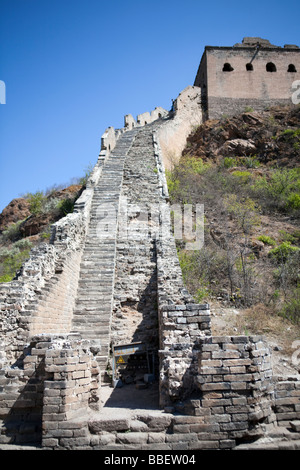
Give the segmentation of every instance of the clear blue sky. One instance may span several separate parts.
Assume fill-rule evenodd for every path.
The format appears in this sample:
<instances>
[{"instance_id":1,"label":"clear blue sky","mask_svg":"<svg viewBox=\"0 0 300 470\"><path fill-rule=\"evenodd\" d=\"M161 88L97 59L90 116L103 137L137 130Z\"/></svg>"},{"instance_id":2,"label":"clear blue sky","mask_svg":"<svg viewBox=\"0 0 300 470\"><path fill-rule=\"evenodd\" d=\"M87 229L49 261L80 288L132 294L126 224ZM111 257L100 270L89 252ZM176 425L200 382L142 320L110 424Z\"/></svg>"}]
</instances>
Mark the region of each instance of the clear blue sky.
<instances>
[{"instance_id":1,"label":"clear blue sky","mask_svg":"<svg viewBox=\"0 0 300 470\"><path fill-rule=\"evenodd\" d=\"M242 41L243 36L261 36L280 46L289 43L300 45L299 1L243 1L153 0L31 0L0 0L0 79L6 83L6 104L0 104L0 211L14 198L26 193L46 189L56 184L67 183L74 177L81 176L90 163L95 164L99 153L101 136L107 127L123 127L125 114L136 115L160 106L169 110L173 99L188 85L192 85L205 45L220 45L229 46Z\"/></svg>"}]
</instances>

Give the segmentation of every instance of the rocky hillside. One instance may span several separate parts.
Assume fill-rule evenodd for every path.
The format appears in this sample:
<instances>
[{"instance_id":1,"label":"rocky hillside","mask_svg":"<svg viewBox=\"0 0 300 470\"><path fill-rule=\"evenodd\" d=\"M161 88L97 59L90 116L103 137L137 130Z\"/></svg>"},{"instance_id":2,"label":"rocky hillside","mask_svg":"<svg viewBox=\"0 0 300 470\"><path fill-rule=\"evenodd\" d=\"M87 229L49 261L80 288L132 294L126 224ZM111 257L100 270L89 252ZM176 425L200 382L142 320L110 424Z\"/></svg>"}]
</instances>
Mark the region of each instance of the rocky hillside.
<instances>
[{"instance_id":1,"label":"rocky hillside","mask_svg":"<svg viewBox=\"0 0 300 470\"><path fill-rule=\"evenodd\" d=\"M278 350L285 351L291 363L294 342L300 336L300 279L299 275L300 257L300 107L277 107L259 114L250 110L232 118L225 116L221 119L208 121L197 128L189 137L180 161L167 176L172 203L204 203L204 247L199 251L187 251L184 241L178 242L178 252L186 285L197 301L210 303L215 319L213 323L217 334L246 334L255 333L266 334Z\"/></svg>"},{"instance_id":2,"label":"rocky hillside","mask_svg":"<svg viewBox=\"0 0 300 470\"><path fill-rule=\"evenodd\" d=\"M267 167L292 168L299 166L300 141L300 107L275 107L260 114L249 111L231 118L224 117L220 120L213 120L207 121L196 130L188 139L183 155L191 155L202 158L203 161L218 162L225 157L240 157L255 156L261 164Z\"/></svg>"},{"instance_id":3,"label":"rocky hillside","mask_svg":"<svg viewBox=\"0 0 300 470\"><path fill-rule=\"evenodd\" d=\"M13 279L17 271L28 256L31 249L34 245L41 242L48 242L50 237L50 228L52 224L73 210L74 203L81 193L84 187L84 184L75 184L63 189L50 191L46 194L40 191L34 194L29 194L23 197L12 200L0 215L0 282L7 282Z\"/></svg>"}]
</instances>

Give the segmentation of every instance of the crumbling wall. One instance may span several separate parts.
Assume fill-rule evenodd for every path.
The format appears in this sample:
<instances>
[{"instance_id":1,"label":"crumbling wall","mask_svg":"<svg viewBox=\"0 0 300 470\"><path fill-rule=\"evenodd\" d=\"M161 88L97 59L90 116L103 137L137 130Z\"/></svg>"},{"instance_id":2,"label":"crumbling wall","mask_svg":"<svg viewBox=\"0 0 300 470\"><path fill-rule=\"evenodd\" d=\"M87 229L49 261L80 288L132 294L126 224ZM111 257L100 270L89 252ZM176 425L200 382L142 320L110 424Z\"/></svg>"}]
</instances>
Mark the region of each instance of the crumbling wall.
<instances>
[{"instance_id":1,"label":"crumbling wall","mask_svg":"<svg viewBox=\"0 0 300 470\"><path fill-rule=\"evenodd\" d=\"M61 219L52 226L50 244L43 243L35 247L14 280L0 285L0 327L1 331L0 376L0 419L3 424L0 443L13 442L26 442L39 441L41 436L42 401L43 395L41 388L44 378L44 355L34 338L39 334L50 333L67 333L70 328L75 300L82 249L86 232L94 186L100 176L105 157L101 155L87 183L87 187L75 205L74 212Z\"/></svg>"},{"instance_id":2,"label":"crumbling wall","mask_svg":"<svg viewBox=\"0 0 300 470\"><path fill-rule=\"evenodd\" d=\"M52 448L61 447L65 448L74 447L80 447L90 443L86 437L87 429L86 420L75 420L83 415L87 418L90 410L100 410L100 372L98 364L91 353L89 347L89 342L81 339L80 335L72 334L67 336L59 335L47 338L48 342L45 352L45 372L46 378L44 382L43 399L43 432L42 443L43 447Z\"/></svg>"},{"instance_id":3,"label":"crumbling wall","mask_svg":"<svg viewBox=\"0 0 300 470\"><path fill-rule=\"evenodd\" d=\"M198 342L199 338L211 334L211 319L208 305L195 304L193 298L185 288L176 248L175 239L172 232L171 208L168 202L169 198L164 169L164 163L158 129L153 136L157 168L159 179L158 183L160 190L160 225L156 242L157 270L157 293L160 348L159 352L160 366L160 407L167 408L176 401L188 398L196 388Z\"/></svg>"},{"instance_id":4,"label":"crumbling wall","mask_svg":"<svg viewBox=\"0 0 300 470\"><path fill-rule=\"evenodd\" d=\"M199 369L198 382L201 393L201 406L208 411L203 421L218 427L220 432L227 431L236 439L244 439L248 437L260 437L263 433L260 423L271 424L276 419L272 409L272 405L274 401L274 387L272 381L272 375L270 349L262 336L226 336L222 337L212 336L200 340L199 357Z\"/></svg>"},{"instance_id":5,"label":"crumbling wall","mask_svg":"<svg viewBox=\"0 0 300 470\"><path fill-rule=\"evenodd\" d=\"M125 128L126 130L130 130L136 127L139 127L144 126L153 122L159 119L168 117L169 113L168 111L161 107L156 107L153 111L149 112L145 112L137 116L136 121L131 114L126 115L124 118L124 122Z\"/></svg>"},{"instance_id":6,"label":"crumbling wall","mask_svg":"<svg viewBox=\"0 0 300 470\"><path fill-rule=\"evenodd\" d=\"M157 136L161 149L161 153L165 168L167 169L171 169L173 165L177 163L186 144L186 139L195 127L199 126L202 122L201 95L201 88L194 86L189 86L184 89L174 101L171 115L171 119L165 120L157 131Z\"/></svg>"},{"instance_id":7,"label":"crumbling wall","mask_svg":"<svg viewBox=\"0 0 300 470\"><path fill-rule=\"evenodd\" d=\"M274 377L275 398L274 401L274 411L276 414L277 421L279 425L285 426L289 426L291 421L296 421L300 420L300 384L299 380L295 377L282 378L278 377Z\"/></svg>"}]
</instances>

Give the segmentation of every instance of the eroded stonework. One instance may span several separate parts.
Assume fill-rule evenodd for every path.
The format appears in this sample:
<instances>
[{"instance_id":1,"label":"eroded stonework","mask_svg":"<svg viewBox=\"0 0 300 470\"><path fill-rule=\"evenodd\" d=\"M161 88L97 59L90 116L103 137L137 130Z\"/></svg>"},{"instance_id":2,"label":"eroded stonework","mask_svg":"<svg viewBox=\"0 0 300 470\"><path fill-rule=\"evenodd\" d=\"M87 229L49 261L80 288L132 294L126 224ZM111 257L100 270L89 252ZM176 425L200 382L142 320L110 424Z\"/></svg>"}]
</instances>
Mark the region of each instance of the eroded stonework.
<instances>
[{"instance_id":1,"label":"eroded stonework","mask_svg":"<svg viewBox=\"0 0 300 470\"><path fill-rule=\"evenodd\" d=\"M74 212L53 225L50 243L35 248L14 281L0 285L1 350L0 355L0 416L1 424L0 445L34 443L45 449L128 449L159 450L231 449L246 441L256 440L272 433L277 437L279 427L300 418L300 383L296 380L285 381L272 376L270 347L261 336L212 336L209 304L196 304L185 288L176 250L165 172L169 162L167 148L180 149L192 127L202 121L201 89L196 86L185 88L169 113L159 107L152 113L140 115L136 121L129 115L125 116L125 129L108 128L102 137L99 157L85 189L76 203ZM118 386L135 386L140 393L149 388L155 392L153 408L117 407L117 415L108 415L102 400L110 384L116 397ZM114 348L120 346L137 348L128 362L122 359L127 368L116 378ZM300 445L297 432L292 439L295 448ZM244 50L240 46L235 49L243 56Z\"/></svg>"}]
</instances>

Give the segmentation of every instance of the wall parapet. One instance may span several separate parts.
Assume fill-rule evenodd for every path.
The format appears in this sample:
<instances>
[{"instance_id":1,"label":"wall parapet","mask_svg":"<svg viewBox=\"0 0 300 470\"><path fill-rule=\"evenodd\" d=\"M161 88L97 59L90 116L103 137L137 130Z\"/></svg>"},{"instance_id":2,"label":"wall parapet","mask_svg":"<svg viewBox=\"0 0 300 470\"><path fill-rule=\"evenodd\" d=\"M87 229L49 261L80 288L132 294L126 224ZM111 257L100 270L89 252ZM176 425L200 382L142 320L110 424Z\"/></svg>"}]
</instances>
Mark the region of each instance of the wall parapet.
<instances>
[{"instance_id":1,"label":"wall parapet","mask_svg":"<svg viewBox=\"0 0 300 470\"><path fill-rule=\"evenodd\" d=\"M158 186L160 191L159 224L158 235L156 239L157 289L159 334L160 384L160 407L165 408L170 406L176 401L185 399L196 389L197 361L197 344L200 337L211 334L211 322L209 305L197 304L187 290L184 284L176 247L175 239L172 232L171 213L165 170L159 139L159 129L153 133L153 142L158 178Z\"/></svg>"},{"instance_id":2,"label":"wall parapet","mask_svg":"<svg viewBox=\"0 0 300 470\"><path fill-rule=\"evenodd\" d=\"M289 426L292 421L300 421L300 383L297 377L279 377L275 376L274 379L275 396L274 401L274 411L275 411L278 424L282 426Z\"/></svg>"},{"instance_id":3,"label":"wall parapet","mask_svg":"<svg viewBox=\"0 0 300 470\"><path fill-rule=\"evenodd\" d=\"M136 121L131 114L126 115L124 118L124 122L125 128L126 130L130 130L136 127L139 127L144 126L153 122L157 120L158 119L165 118L169 116L169 112L164 109L165 108L160 107L156 107L153 111L140 114L137 116Z\"/></svg>"},{"instance_id":4,"label":"wall parapet","mask_svg":"<svg viewBox=\"0 0 300 470\"><path fill-rule=\"evenodd\" d=\"M86 420L75 422L77 417L83 415L88 416L90 410L98 411L100 404L100 372L99 367L90 350L89 340L83 340L79 334L69 334L67 335L55 335L49 338L49 343L45 353L45 376L43 398L43 429L42 446L49 448L81 446L90 442L85 438L87 430L87 424Z\"/></svg>"},{"instance_id":5,"label":"wall parapet","mask_svg":"<svg viewBox=\"0 0 300 470\"><path fill-rule=\"evenodd\" d=\"M230 431L235 438L245 438L246 435L259 437L262 433L260 424L271 424L275 422L276 418L272 408L274 401L274 388L272 380L271 352L263 336L212 336L201 339L199 345L199 368L198 383L201 394L202 407L210 409L209 418L210 422L219 423L221 431Z\"/></svg>"},{"instance_id":6,"label":"wall parapet","mask_svg":"<svg viewBox=\"0 0 300 470\"><path fill-rule=\"evenodd\" d=\"M77 287L80 260L90 216L91 205L95 186L101 176L103 166L108 153L104 151L95 166L89 177L84 190L75 203L74 212L67 215L52 225L49 244L42 243L32 249L28 260L24 263L13 281L0 284L0 320L2 341L1 364L9 365L15 362L19 364L23 349L29 341L31 324L35 323L34 334L39 332L36 328L38 321L38 309L40 304L43 310L48 308L45 302L49 295L57 300L55 306L56 310L62 312L61 318L65 321L67 316L71 318L74 300ZM54 328L64 330L61 323L53 321ZM65 292L65 296L60 293ZM40 326L45 327L45 323Z\"/></svg>"}]
</instances>

